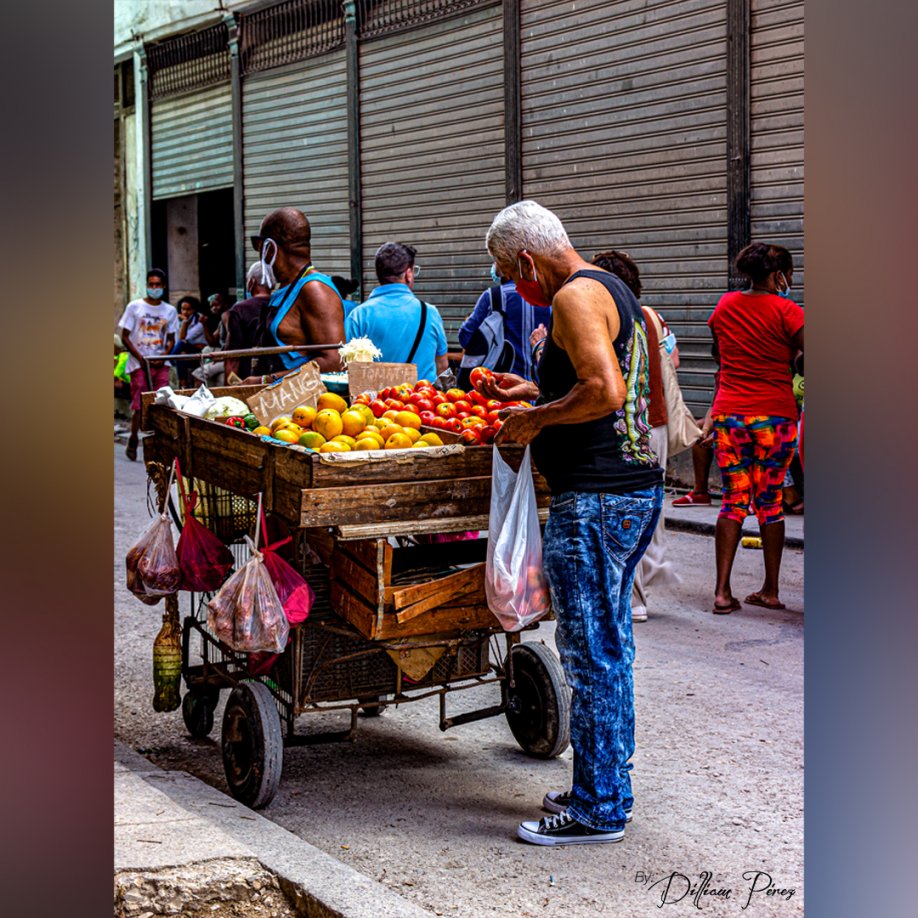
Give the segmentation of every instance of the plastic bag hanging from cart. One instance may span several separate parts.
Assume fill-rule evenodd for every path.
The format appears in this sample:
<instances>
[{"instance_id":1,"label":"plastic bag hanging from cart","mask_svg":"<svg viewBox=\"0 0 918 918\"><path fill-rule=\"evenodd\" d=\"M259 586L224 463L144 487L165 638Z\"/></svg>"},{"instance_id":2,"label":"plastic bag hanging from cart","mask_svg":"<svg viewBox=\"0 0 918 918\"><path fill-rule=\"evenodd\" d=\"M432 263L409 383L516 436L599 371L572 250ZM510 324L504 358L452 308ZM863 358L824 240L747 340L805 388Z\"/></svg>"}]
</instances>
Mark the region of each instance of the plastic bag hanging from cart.
<instances>
[{"instance_id":1,"label":"plastic bag hanging from cart","mask_svg":"<svg viewBox=\"0 0 918 918\"><path fill-rule=\"evenodd\" d=\"M256 527L256 541L246 537L252 552L250 559L227 580L208 604L208 626L217 638L238 652L253 653L264 651L275 653L283 653L289 634L289 625L283 606L266 567L262 553L256 548L261 520L257 520ZM262 498L259 494L259 511Z\"/></svg>"},{"instance_id":2,"label":"plastic bag hanging from cart","mask_svg":"<svg viewBox=\"0 0 918 918\"><path fill-rule=\"evenodd\" d=\"M498 447L493 447L492 482L485 581L485 590L489 607L506 631L518 631L547 614L550 609L549 593L542 569L542 545L529 448L524 451L519 472L515 473L500 455Z\"/></svg>"},{"instance_id":3,"label":"plastic bag hanging from cart","mask_svg":"<svg viewBox=\"0 0 918 918\"><path fill-rule=\"evenodd\" d=\"M181 589L198 592L213 592L219 588L235 564L232 554L222 541L193 516L193 511L198 499L197 490L187 496L179 463L177 458L175 464L183 508L183 527L175 550L182 573Z\"/></svg>"},{"instance_id":4,"label":"plastic bag hanging from cart","mask_svg":"<svg viewBox=\"0 0 918 918\"><path fill-rule=\"evenodd\" d=\"M138 541L128 552L126 558L126 586L134 595L148 605L156 605L164 596L174 594L180 587L182 575L175 549L171 522L165 511L174 475L174 465L171 470L161 511L151 522Z\"/></svg>"},{"instance_id":5,"label":"plastic bag hanging from cart","mask_svg":"<svg viewBox=\"0 0 918 918\"><path fill-rule=\"evenodd\" d=\"M315 597L314 591L304 577L278 553L278 549L293 540L289 536L281 540L262 547L264 562L284 609L288 622L292 625L297 625L306 620L312 607ZM261 510L262 533L267 534L267 522Z\"/></svg>"}]
</instances>

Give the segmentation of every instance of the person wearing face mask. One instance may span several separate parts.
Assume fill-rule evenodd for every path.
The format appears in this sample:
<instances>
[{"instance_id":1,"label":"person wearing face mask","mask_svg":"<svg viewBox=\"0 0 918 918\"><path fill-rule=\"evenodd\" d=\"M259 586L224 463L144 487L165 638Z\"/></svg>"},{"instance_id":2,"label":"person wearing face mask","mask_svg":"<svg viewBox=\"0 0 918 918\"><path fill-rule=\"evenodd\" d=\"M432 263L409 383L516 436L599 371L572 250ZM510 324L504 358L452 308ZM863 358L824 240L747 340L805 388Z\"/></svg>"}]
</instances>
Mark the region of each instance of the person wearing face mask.
<instances>
[{"instance_id":1,"label":"person wearing face mask","mask_svg":"<svg viewBox=\"0 0 918 918\"><path fill-rule=\"evenodd\" d=\"M149 364L149 374L143 358L170 354L172 350L179 327L177 310L164 300L166 275L161 269L151 269L146 276L146 295L128 303L119 322L122 340L130 356L126 366L131 382L131 428L125 454L129 460L136 461L141 417L141 394L146 391L154 391L170 383L170 363L162 361Z\"/></svg>"},{"instance_id":2,"label":"person wearing face mask","mask_svg":"<svg viewBox=\"0 0 918 918\"><path fill-rule=\"evenodd\" d=\"M338 346L344 342L344 310L341 297L331 278L315 269L311 256L311 228L308 220L302 212L294 208L285 207L271 212L263 220L258 234L250 239L259 256L262 269L261 284L269 284L269 267L280 286L271 294L259 332L259 345L264 347L326 344L330 346L318 352L291 352L263 357L264 372L260 375L247 377L242 381L246 384L270 383L310 360L314 360L321 372L337 372L340 368Z\"/></svg>"},{"instance_id":3,"label":"person wearing face mask","mask_svg":"<svg viewBox=\"0 0 918 918\"><path fill-rule=\"evenodd\" d=\"M531 844L550 845L617 842L623 839L634 801L630 773L634 744L633 636L630 604L636 568L650 541L663 505L662 471L651 449L647 414L648 384L646 331L637 298L618 277L587 262L575 251L558 217L533 201L522 201L499 212L487 233L486 245L501 274L512 279L524 300L553 310L539 368L539 386L512 374L495 374L494 381L478 384L483 393L502 400L537 399L536 407L508 411L495 443L531 444L533 461L550 486L552 497L543 543L543 562L557 623L557 644L572 696L570 728L574 757L571 790L549 790L541 806L555 815L519 824L516 835Z\"/></svg>"},{"instance_id":4,"label":"person wearing face mask","mask_svg":"<svg viewBox=\"0 0 918 918\"><path fill-rule=\"evenodd\" d=\"M469 389L469 377L472 367L480 365L499 372L508 371L530 380L534 378L533 348L529 341L531 336L537 329L546 327L551 315L550 308L534 306L521 298L512 280L500 276L492 263L491 276L494 286L482 293L473 310L458 331L458 341L464 352L457 383L460 388ZM499 320L503 335L503 352L496 355L496 359L488 359L488 354L496 349L493 345L494 337L488 334L490 324Z\"/></svg>"},{"instance_id":5,"label":"person wearing face mask","mask_svg":"<svg viewBox=\"0 0 918 918\"><path fill-rule=\"evenodd\" d=\"M236 303L225 313L227 332L225 346L226 351L249 349L257 346L262 319L268 308L269 301L275 282L272 269L263 267L259 260L250 265L246 277L247 298ZM257 363L258 358L244 357L224 357L224 368L228 384L247 377L258 368Z\"/></svg>"},{"instance_id":6,"label":"person wearing face mask","mask_svg":"<svg viewBox=\"0 0 918 918\"><path fill-rule=\"evenodd\" d=\"M727 614L742 607L731 588L731 573L743 523L751 506L758 520L763 549L764 577L761 589L746 596L744 603L771 609L784 609L777 592L785 534L781 487L796 449L798 412L792 386L791 363L804 349L804 311L788 297L793 279L793 260L786 247L758 242L745 247L736 258L736 269L750 281L748 289L723 294L708 321L714 343L714 354L719 364L712 409L715 457L723 479L723 499L715 530L716 580L713 613Z\"/></svg>"}]
</instances>

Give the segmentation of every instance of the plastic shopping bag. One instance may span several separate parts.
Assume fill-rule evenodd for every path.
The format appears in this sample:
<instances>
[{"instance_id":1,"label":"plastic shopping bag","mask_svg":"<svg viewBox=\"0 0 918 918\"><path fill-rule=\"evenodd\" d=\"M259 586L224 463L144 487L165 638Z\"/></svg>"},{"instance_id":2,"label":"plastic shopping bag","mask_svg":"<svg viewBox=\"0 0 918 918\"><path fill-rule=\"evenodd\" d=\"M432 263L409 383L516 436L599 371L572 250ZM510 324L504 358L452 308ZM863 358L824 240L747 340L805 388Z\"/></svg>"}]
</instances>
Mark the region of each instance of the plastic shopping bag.
<instances>
[{"instance_id":1,"label":"plastic shopping bag","mask_svg":"<svg viewBox=\"0 0 918 918\"><path fill-rule=\"evenodd\" d=\"M177 459L176 465L184 512L184 522L176 549L177 558L182 572L181 589L198 592L212 592L220 588L233 566L234 560L231 552L221 540L192 515L198 498L197 491L187 495Z\"/></svg>"},{"instance_id":2,"label":"plastic shopping bag","mask_svg":"<svg viewBox=\"0 0 918 918\"><path fill-rule=\"evenodd\" d=\"M515 473L500 455L496 446L493 450L492 483L485 581L485 588L488 605L506 631L518 631L547 614L550 609L549 593L542 569L542 546L529 449L525 449L519 472Z\"/></svg>"},{"instance_id":3,"label":"plastic shopping bag","mask_svg":"<svg viewBox=\"0 0 918 918\"><path fill-rule=\"evenodd\" d=\"M296 625L306 620L311 609L315 598L314 592L303 576L277 552L280 548L293 540L289 536L262 548L264 562L284 609L287 619L291 625ZM269 529L263 511L260 516L262 524L261 531L266 534Z\"/></svg>"},{"instance_id":4,"label":"plastic shopping bag","mask_svg":"<svg viewBox=\"0 0 918 918\"><path fill-rule=\"evenodd\" d=\"M175 593L179 588L182 577L175 549L171 523L164 506L161 511L151 522L138 541L128 552L126 558L126 586L135 596L148 605L156 605L163 596ZM166 491L167 500L172 481L171 473Z\"/></svg>"},{"instance_id":5,"label":"plastic shopping bag","mask_svg":"<svg viewBox=\"0 0 918 918\"><path fill-rule=\"evenodd\" d=\"M264 562L263 556L251 542L253 551L250 560L227 580L208 604L208 626L217 638L238 652L255 653L261 651L280 653L284 651L289 633L289 626L283 607Z\"/></svg>"}]
</instances>

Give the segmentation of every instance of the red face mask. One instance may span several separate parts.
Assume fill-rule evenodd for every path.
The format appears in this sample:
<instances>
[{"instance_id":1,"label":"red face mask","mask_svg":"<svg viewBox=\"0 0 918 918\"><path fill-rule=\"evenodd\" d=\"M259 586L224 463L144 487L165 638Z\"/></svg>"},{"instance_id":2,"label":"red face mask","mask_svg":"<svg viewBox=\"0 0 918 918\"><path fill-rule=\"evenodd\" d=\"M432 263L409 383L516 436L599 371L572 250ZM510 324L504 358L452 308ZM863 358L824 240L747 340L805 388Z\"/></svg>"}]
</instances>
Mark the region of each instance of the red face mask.
<instances>
[{"instance_id":1,"label":"red face mask","mask_svg":"<svg viewBox=\"0 0 918 918\"><path fill-rule=\"evenodd\" d=\"M528 303L534 306L546 308L550 308L552 304L550 300L545 297L537 281L537 273L533 263L533 280L529 281L522 278L522 272L520 271L520 278L516 283L516 288L521 297ZM518 263L518 269L520 269L520 264Z\"/></svg>"}]
</instances>

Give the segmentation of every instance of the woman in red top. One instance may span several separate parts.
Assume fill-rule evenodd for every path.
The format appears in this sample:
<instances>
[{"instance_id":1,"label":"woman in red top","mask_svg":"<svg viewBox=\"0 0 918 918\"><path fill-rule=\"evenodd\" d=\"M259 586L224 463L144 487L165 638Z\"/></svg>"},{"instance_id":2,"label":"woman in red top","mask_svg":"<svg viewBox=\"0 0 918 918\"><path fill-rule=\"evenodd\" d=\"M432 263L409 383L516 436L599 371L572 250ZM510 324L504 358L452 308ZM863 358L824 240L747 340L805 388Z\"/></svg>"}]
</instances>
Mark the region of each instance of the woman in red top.
<instances>
[{"instance_id":1,"label":"woman in red top","mask_svg":"<svg viewBox=\"0 0 918 918\"><path fill-rule=\"evenodd\" d=\"M731 591L730 576L744 520L751 506L758 519L763 548L765 574L762 589L746 597L745 603L773 609L785 608L778 598L778 580L785 535L781 488L797 444L797 408L792 388L791 362L804 346L804 311L785 296L791 288L793 265L791 254L781 246L753 242L739 253L735 267L752 282L747 290L724 293L709 320L720 370L712 410L715 432L714 452L723 477L723 502L717 522L715 543L716 565L715 613L726 614L742 607Z\"/></svg>"}]
</instances>

